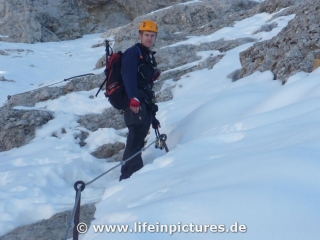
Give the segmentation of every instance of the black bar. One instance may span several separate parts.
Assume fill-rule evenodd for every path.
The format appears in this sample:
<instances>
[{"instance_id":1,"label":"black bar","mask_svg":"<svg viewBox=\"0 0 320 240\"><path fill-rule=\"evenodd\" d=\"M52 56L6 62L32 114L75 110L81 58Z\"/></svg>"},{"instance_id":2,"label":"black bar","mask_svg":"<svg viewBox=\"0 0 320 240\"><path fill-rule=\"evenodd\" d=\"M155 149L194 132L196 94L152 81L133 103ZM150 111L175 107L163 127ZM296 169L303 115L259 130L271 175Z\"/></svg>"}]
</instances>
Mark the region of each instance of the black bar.
<instances>
[{"instance_id":1,"label":"black bar","mask_svg":"<svg viewBox=\"0 0 320 240\"><path fill-rule=\"evenodd\" d=\"M81 191L78 192L80 196L79 195L79 200L77 205L75 214L74 219L73 238L73 240L78 240L79 234L78 229L77 231L77 227L80 222L80 213ZM77 199L77 193L76 195L76 201Z\"/></svg>"}]
</instances>

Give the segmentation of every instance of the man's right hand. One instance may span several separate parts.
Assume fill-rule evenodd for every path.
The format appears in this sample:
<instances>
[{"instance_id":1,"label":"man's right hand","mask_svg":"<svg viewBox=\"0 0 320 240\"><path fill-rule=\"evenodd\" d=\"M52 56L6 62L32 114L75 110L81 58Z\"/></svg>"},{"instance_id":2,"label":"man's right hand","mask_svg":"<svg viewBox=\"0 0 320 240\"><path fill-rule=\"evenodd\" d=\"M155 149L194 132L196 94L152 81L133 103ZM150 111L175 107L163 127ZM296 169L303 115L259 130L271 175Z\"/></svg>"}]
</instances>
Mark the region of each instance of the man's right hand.
<instances>
[{"instance_id":1,"label":"man's right hand","mask_svg":"<svg viewBox=\"0 0 320 240\"><path fill-rule=\"evenodd\" d=\"M140 101L136 98L131 98L130 103L130 108L134 113L138 113L141 108L140 103Z\"/></svg>"}]
</instances>

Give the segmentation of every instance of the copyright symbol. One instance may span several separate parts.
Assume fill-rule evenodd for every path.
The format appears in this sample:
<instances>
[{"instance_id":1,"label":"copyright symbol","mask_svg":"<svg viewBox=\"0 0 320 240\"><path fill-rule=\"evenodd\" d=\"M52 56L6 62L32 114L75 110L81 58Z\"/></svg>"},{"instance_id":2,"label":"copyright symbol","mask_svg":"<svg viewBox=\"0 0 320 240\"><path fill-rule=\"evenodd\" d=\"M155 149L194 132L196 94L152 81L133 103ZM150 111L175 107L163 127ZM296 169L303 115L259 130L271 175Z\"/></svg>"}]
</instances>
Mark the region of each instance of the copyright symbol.
<instances>
[{"instance_id":1,"label":"copyright symbol","mask_svg":"<svg viewBox=\"0 0 320 240\"><path fill-rule=\"evenodd\" d=\"M81 234L83 234L87 232L88 230L88 226L84 223L79 223L77 226L77 231Z\"/></svg>"}]
</instances>

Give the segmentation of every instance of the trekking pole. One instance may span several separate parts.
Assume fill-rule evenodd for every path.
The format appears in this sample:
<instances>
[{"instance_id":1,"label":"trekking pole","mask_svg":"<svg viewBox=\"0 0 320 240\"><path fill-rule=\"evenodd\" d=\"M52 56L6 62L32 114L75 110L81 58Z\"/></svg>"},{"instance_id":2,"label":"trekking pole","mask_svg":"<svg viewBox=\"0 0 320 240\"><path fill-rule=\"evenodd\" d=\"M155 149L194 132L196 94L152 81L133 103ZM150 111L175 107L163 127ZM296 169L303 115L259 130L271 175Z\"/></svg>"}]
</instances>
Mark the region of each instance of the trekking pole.
<instances>
[{"instance_id":1,"label":"trekking pole","mask_svg":"<svg viewBox=\"0 0 320 240\"><path fill-rule=\"evenodd\" d=\"M110 44L109 46L109 42L107 39L105 40L106 46L105 50L106 54L106 66L104 72L106 77L104 81L101 85L95 96L97 97L97 96L103 87L106 82L108 78L108 62L109 52Z\"/></svg>"}]
</instances>

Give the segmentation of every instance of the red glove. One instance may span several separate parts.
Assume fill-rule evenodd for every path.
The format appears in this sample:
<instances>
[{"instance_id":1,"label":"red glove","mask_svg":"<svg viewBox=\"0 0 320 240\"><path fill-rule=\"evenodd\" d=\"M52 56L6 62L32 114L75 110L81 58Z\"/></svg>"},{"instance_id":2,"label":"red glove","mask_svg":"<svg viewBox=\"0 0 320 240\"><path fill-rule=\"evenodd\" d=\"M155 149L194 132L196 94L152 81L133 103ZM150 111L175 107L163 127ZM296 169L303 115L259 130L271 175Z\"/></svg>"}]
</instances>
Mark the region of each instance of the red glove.
<instances>
[{"instance_id":1,"label":"red glove","mask_svg":"<svg viewBox=\"0 0 320 240\"><path fill-rule=\"evenodd\" d=\"M134 113L138 113L140 108L140 101L136 98L131 98L130 103L130 108Z\"/></svg>"}]
</instances>

